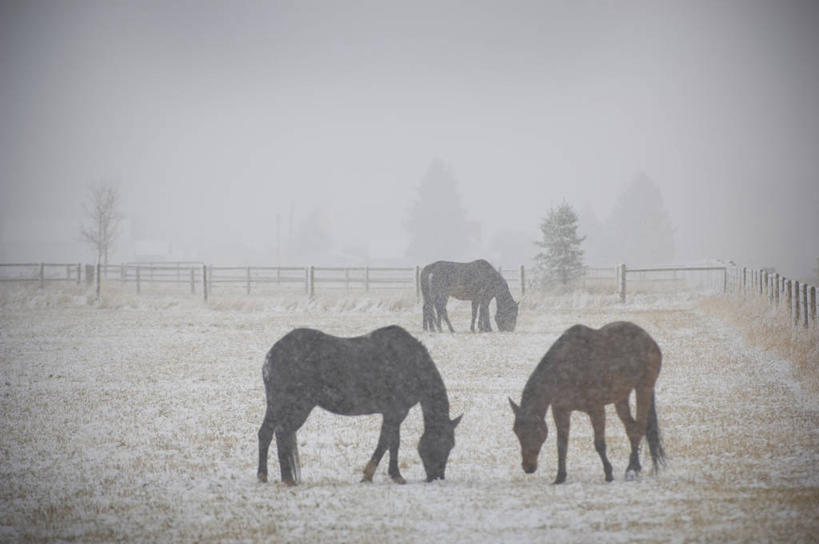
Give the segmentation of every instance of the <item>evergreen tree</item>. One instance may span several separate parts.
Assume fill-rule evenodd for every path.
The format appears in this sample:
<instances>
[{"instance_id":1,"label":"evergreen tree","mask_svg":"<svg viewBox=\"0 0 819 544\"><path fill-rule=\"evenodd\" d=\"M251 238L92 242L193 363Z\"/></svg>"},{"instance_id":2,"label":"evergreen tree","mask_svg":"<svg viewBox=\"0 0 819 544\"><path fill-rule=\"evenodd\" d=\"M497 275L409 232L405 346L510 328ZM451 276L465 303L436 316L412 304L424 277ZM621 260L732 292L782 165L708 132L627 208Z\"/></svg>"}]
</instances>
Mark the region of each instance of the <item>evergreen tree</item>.
<instances>
[{"instance_id":1,"label":"evergreen tree","mask_svg":"<svg viewBox=\"0 0 819 544\"><path fill-rule=\"evenodd\" d=\"M441 159L435 159L431 164L418 189L418 198L410 209L408 219L405 224L410 236L410 240L406 255L415 262L424 262L440 259L455 260L467 254L472 244L476 227L467 220L465 212L461 204L454 175Z\"/></svg>"},{"instance_id":2,"label":"evergreen tree","mask_svg":"<svg viewBox=\"0 0 819 544\"><path fill-rule=\"evenodd\" d=\"M664 205L661 191L657 184L642 172L631 181L620 196L607 222L608 246L615 261L635 265L669 264L673 261L675 252L674 241L674 229Z\"/></svg>"},{"instance_id":3,"label":"evergreen tree","mask_svg":"<svg viewBox=\"0 0 819 544\"><path fill-rule=\"evenodd\" d=\"M537 271L542 283L545 284L557 281L564 285L581 276L583 272L583 250L579 247L585 238L578 235L578 216L572 207L565 202L556 208L551 208L540 226L542 239L534 243L545 250L536 255Z\"/></svg>"}]
</instances>

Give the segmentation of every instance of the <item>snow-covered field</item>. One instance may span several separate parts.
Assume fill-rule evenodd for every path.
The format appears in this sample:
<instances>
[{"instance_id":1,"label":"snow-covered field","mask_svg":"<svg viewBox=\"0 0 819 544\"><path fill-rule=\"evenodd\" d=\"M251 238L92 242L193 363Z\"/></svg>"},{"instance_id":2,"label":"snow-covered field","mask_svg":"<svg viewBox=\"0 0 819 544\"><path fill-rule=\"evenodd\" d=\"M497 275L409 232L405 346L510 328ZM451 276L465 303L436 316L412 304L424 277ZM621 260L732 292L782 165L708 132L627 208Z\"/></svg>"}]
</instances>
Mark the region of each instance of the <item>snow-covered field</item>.
<instances>
[{"instance_id":1,"label":"snow-covered field","mask_svg":"<svg viewBox=\"0 0 819 544\"><path fill-rule=\"evenodd\" d=\"M424 334L414 295L339 295L305 303L303 297L252 299L240 296L203 303L196 298L124 295L107 297L99 307L88 305L86 295L48 291L4 293L0 307L0 541L40 540L117 541L432 542L816 541L819 528L819 402L794 379L789 365L745 344L737 330L701 310L693 296L644 295L619 306L613 296L579 296L523 301L516 333L468 334L468 306L450 304L450 315L458 334ZM425 342L448 387L453 417L463 413L445 480L428 484L415 448L422 428L419 407L414 408L402 427L401 466L408 485L393 484L386 475L386 455L371 485L358 482L377 441L380 416L342 417L315 410L299 433L303 485L292 489L279 484L275 446L270 453L271 484L256 482L257 432L265 408L260 366L269 347L293 327L308 326L351 337L395 322ZM629 448L622 426L609 406L607 440L616 481L606 484L585 414L573 414L566 485L554 486L556 449L551 415L546 416L550 431L536 474L523 474L507 396L517 399L530 372L561 331L578 322L596 327L618 319L632 320L652 334L665 354L657 391L657 407L669 465L654 477L644 451L645 474L636 482L623 481Z\"/></svg>"}]
</instances>

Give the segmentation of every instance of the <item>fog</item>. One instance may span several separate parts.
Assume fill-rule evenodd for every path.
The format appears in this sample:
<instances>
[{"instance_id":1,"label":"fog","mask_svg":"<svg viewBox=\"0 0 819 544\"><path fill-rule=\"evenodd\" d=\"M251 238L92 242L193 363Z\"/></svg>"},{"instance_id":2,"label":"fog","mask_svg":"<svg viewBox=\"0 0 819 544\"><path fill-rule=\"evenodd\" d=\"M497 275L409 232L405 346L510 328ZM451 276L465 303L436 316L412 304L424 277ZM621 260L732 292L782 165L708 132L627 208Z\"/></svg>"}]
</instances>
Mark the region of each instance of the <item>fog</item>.
<instances>
[{"instance_id":1,"label":"fog","mask_svg":"<svg viewBox=\"0 0 819 544\"><path fill-rule=\"evenodd\" d=\"M567 201L580 213L588 265L635 261L613 231L604 243L591 233L603 231L620 198L635 179L650 179L658 188L673 231L673 263L723 259L753 266L768 266L797 277L815 277L819 243L819 5L813 1L639 2L299 2L3 1L0 7L0 260L88 261L94 253L79 240L84 202L91 184L109 183L119 188L122 225L113 258L116 263L151 257L222 264L401 263L410 261L408 220L424 177L439 163L453 177L470 233L470 244L450 256L454 259L483 257L512 266L537 254L538 225L549 209ZM302 252L306 240L317 240L319 252Z\"/></svg>"}]
</instances>

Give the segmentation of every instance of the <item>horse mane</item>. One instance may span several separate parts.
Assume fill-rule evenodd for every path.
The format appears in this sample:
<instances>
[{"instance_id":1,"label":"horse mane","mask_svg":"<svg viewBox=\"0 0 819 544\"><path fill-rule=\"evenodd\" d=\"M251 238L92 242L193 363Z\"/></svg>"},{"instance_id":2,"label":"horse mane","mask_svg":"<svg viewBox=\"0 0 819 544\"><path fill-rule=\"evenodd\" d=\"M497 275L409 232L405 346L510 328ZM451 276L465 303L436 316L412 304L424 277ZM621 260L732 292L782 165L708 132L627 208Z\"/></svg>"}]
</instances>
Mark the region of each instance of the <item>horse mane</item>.
<instances>
[{"instance_id":1,"label":"horse mane","mask_svg":"<svg viewBox=\"0 0 819 544\"><path fill-rule=\"evenodd\" d=\"M443 422L449 422L449 404L447 392L442 378L427 349L421 342L413 338L417 343L420 349L417 355L419 368L423 370L420 375L424 381L421 391L420 404L425 428L431 428Z\"/></svg>"},{"instance_id":2,"label":"horse mane","mask_svg":"<svg viewBox=\"0 0 819 544\"><path fill-rule=\"evenodd\" d=\"M449 402L444 382L434 362L425 345L399 325L390 325L373 331L370 335L374 339L381 339L389 348L406 350L414 354L419 378L422 382L420 389L420 402L425 428L436 426L442 421L449 422Z\"/></svg>"}]
</instances>

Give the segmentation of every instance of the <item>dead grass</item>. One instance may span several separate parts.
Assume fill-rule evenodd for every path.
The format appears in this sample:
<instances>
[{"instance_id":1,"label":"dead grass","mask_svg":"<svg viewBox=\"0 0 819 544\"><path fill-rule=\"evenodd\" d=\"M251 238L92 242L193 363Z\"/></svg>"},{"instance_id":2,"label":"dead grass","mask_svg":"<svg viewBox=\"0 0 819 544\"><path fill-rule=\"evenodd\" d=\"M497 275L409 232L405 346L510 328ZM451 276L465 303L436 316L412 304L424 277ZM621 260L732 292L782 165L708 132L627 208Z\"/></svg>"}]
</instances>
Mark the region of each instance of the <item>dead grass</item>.
<instances>
[{"instance_id":1,"label":"dead grass","mask_svg":"<svg viewBox=\"0 0 819 544\"><path fill-rule=\"evenodd\" d=\"M702 299L698 307L708 313L719 317L731 323L741 332L748 343L780 358L788 360L792 363L793 369L801 384L814 393L819 392L819 328L812 326L806 329L801 326L794 326L788 311L782 305L778 307L770 304L766 298L756 297L713 296Z\"/></svg>"}]
</instances>

